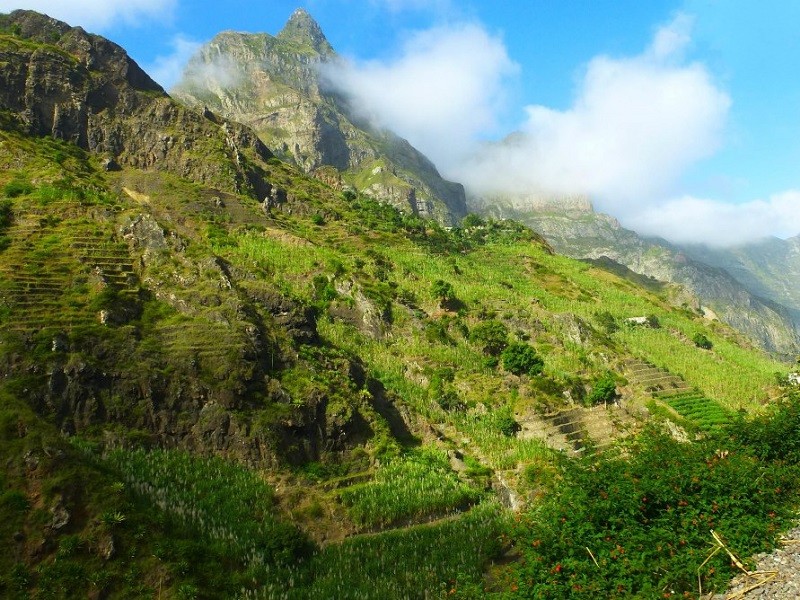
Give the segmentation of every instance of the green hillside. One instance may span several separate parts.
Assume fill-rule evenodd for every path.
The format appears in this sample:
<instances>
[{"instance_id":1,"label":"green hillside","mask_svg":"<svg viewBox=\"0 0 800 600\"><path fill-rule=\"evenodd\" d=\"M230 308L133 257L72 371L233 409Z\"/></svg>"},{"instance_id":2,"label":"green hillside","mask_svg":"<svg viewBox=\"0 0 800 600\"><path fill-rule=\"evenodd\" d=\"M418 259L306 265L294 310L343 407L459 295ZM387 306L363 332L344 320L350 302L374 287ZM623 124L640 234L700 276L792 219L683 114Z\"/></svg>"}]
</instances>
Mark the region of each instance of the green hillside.
<instances>
[{"instance_id":1,"label":"green hillside","mask_svg":"<svg viewBox=\"0 0 800 600\"><path fill-rule=\"evenodd\" d=\"M191 123L192 131L151 165L133 144L122 163L51 136L31 135L31 124L7 102L0 118L0 457L6 467L0 476L0 596L14 598L301 598L650 597L665 590L679 594L724 587L732 571L724 552L706 562L713 527L742 558L771 546L797 505L800 404L782 383L788 370L727 327L669 303L670 289L647 289L602 268L555 255L539 235L518 223L470 216L452 230L308 176L262 150L245 129L179 107L162 94L130 91L131 106L147 115L152 103L162 108L164 122L125 123L157 140L159 126ZM13 27L0 36L0 49L9 65L66 52L57 44L83 34L60 24L45 41L19 38ZM114 132L113 110L101 124ZM101 77L86 71L86 86ZM26 27L40 17L23 14Z\"/></svg>"}]
</instances>

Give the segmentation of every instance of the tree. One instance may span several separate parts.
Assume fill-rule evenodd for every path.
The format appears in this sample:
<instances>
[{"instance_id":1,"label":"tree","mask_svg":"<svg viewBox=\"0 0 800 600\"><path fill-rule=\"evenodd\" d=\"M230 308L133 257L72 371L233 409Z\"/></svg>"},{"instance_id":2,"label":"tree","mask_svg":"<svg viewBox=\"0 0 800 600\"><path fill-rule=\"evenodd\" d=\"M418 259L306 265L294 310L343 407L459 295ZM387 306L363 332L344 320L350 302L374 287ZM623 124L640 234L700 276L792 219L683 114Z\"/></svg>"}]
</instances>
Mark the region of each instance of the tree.
<instances>
[{"instance_id":1,"label":"tree","mask_svg":"<svg viewBox=\"0 0 800 600\"><path fill-rule=\"evenodd\" d=\"M495 356L499 355L508 345L508 328L502 323L494 320L490 320L479 324L472 328L469 337L471 342L481 345L484 353Z\"/></svg>"},{"instance_id":2,"label":"tree","mask_svg":"<svg viewBox=\"0 0 800 600\"><path fill-rule=\"evenodd\" d=\"M527 375L534 376L539 374L543 371L544 362L531 345L523 342L516 342L509 345L502 353L503 368L508 371L516 375Z\"/></svg>"}]
</instances>

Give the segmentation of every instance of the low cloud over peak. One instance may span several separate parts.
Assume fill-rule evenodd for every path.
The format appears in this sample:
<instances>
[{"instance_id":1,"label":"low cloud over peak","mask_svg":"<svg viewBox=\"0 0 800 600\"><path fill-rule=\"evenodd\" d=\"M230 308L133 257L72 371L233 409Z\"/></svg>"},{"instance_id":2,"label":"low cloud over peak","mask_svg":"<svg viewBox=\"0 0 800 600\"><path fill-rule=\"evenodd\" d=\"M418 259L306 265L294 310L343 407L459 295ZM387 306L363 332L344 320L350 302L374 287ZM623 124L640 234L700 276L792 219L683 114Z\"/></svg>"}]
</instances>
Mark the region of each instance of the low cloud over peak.
<instances>
[{"instance_id":1,"label":"low cloud over peak","mask_svg":"<svg viewBox=\"0 0 800 600\"><path fill-rule=\"evenodd\" d=\"M22 2L15 0L0 0L0 12L8 12L20 8L24 8L41 12L74 26L80 26L90 31L102 31L118 23L136 24L146 19L163 19L171 17L179 0L29 0Z\"/></svg>"},{"instance_id":2,"label":"low cloud over peak","mask_svg":"<svg viewBox=\"0 0 800 600\"><path fill-rule=\"evenodd\" d=\"M497 116L503 111L507 80L517 74L519 68L509 57L501 39L475 24L465 23L439 27L410 35L397 58L382 62L345 62L327 66L323 76L327 83L349 97L357 112L376 126L390 128L419 148L445 170L461 161L471 151L477 138L493 131L497 124Z\"/></svg>"},{"instance_id":3,"label":"low cloud over peak","mask_svg":"<svg viewBox=\"0 0 800 600\"><path fill-rule=\"evenodd\" d=\"M626 223L640 233L662 236L675 243L700 243L713 247L726 247L743 245L765 239L772 236L787 238L800 233L800 190L789 190L772 196L766 200L756 200L740 204L730 204L718 201L685 196L671 200L659 205L650 207L630 217Z\"/></svg>"}]
</instances>

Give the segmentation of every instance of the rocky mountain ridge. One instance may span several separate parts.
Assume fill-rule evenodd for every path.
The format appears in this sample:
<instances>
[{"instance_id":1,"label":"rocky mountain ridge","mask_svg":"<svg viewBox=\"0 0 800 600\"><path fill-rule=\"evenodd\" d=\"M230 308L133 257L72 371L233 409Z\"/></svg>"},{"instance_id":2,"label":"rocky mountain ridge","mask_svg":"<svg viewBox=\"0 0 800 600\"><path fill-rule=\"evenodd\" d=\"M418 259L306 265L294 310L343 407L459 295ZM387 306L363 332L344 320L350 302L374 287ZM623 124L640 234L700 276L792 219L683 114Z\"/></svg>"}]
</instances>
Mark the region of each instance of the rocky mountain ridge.
<instances>
[{"instance_id":1,"label":"rocky mountain ridge","mask_svg":"<svg viewBox=\"0 0 800 600\"><path fill-rule=\"evenodd\" d=\"M4 68L0 74L0 109L13 116L29 134L46 135L72 142L84 149L103 156L111 169L121 166L158 169L230 192L252 192L264 197L271 191L256 162L268 160L272 155L254 133L237 123L187 110L169 97L119 46L102 38L33 12L18 10L0 21L0 26L14 25L20 33L19 41L7 43L0 55ZM205 160L210 153L232 159L229 163ZM31 48L29 42L39 42L39 47Z\"/></svg>"},{"instance_id":2,"label":"rocky mountain ridge","mask_svg":"<svg viewBox=\"0 0 800 600\"><path fill-rule=\"evenodd\" d=\"M202 48L190 61L181 80L170 93L189 106L203 107L253 127L267 145L280 156L291 160L310 174L321 167L335 167L341 174L343 183L413 214L434 218L445 224L454 225L466 214L464 189L461 185L443 179L432 163L406 141L389 131L376 129L355 114L348 105L348 100L324 85L320 69L325 65L339 60L318 25L305 10L297 9L278 35L223 32Z\"/></svg>"},{"instance_id":3,"label":"rocky mountain ridge","mask_svg":"<svg viewBox=\"0 0 800 600\"><path fill-rule=\"evenodd\" d=\"M762 241L731 248L711 248L706 246L686 245L681 248L687 255L706 264L723 269L748 289L757 295L787 307L791 312L795 322L800 324L800 235L786 239L770 238Z\"/></svg>"}]
</instances>

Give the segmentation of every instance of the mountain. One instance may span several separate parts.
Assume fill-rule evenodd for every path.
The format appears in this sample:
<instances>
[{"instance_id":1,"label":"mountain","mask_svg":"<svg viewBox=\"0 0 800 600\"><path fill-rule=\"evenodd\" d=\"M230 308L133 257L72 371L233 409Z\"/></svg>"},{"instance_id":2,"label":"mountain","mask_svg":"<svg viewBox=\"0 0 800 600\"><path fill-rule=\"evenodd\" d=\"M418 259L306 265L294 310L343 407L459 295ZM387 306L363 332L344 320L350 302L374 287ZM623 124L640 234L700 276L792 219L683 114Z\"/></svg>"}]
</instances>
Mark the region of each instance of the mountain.
<instances>
[{"instance_id":1,"label":"mountain","mask_svg":"<svg viewBox=\"0 0 800 600\"><path fill-rule=\"evenodd\" d=\"M724 324L671 304L672 289L555 254L545 239L518 222L470 217L453 230L339 186L271 155L254 131L206 109L195 111L169 98L116 44L32 11L17 11L0 17L0 409L0 598L352 598L475 597L516 592L540 561L514 558L543 546L555 555L541 561L546 586L563 570L558 533L564 527L636 523L644 530L684 540L696 562L679 555L681 576L668 584L679 593L693 591L709 539L692 521L731 518L733 526L721 528L744 553L764 548L795 512L785 507L797 496L795 472L766 461L769 445L746 451L746 435L773 434L793 453L797 418L750 427L737 417L787 395L787 369ZM667 588L649 580L672 551L644 557L641 568L629 569L623 558L659 546L642 537L640 549L623 554L626 536L609 527L592 535L591 561L581 540L569 568L586 567L587 598ZM730 575L730 560L712 563L716 586ZM601 481L590 489L571 479L575 472ZM654 500L660 492L674 495L662 511ZM591 520L577 510L596 498ZM641 431L656 432L650 442L631 441ZM677 489L658 478L678 471ZM576 579L565 572L562 583L575 592ZM314 53L327 49L317 36ZM743 493L728 494L732 480ZM556 532L542 538L536 526Z\"/></svg>"},{"instance_id":2,"label":"mountain","mask_svg":"<svg viewBox=\"0 0 800 600\"><path fill-rule=\"evenodd\" d=\"M292 161L309 174L320 170L320 176L331 178L323 167L334 167L342 176L334 175L331 181L350 186L412 214L434 218L446 225L456 225L466 213L464 189L461 185L444 180L430 161L407 142L389 131L375 128L351 109L347 99L322 84L322 69L340 60L317 24L306 11L298 8L278 35L223 32L199 50L189 63L181 80L170 93L189 106L206 107L214 112L251 126L277 155Z\"/></svg>"},{"instance_id":3,"label":"mountain","mask_svg":"<svg viewBox=\"0 0 800 600\"><path fill-rule=\"evenodd\" d=\"M660 281L679 284L691 295L677 294L676 300L725 322L754 339L766 349L792 358L800 347L800 321L796 320L798 303L794 295L800 288L800 278L791 276L800 270L791 268L793 253L791 242L749 247L736 251L715 251L699 247L678 247L660 239L648 239L622 227L613 217L595 212L587 198L567 198L526 197L474 199L478 210L522 221L545 237L556 250L574 258L593 260L608 259L634 272Z\"/></svg>"},{"instance_id":4,"label":"mountain","mask_svg":"<svg viewBox=\"0 0 800 600\"><path fill-rule=\"evenodd\" d=\"M800 236L784 240L772 238L763 241L730 248L713 248L697 245L687 245L683 247L684 252L694 259L724 270L754 294L770 300L788 308L795 323L800 327Z\"/></svg>"}]
</instances>

